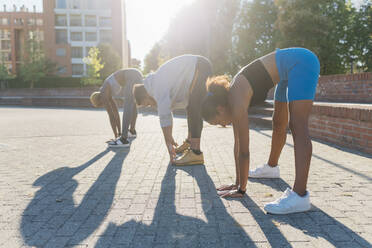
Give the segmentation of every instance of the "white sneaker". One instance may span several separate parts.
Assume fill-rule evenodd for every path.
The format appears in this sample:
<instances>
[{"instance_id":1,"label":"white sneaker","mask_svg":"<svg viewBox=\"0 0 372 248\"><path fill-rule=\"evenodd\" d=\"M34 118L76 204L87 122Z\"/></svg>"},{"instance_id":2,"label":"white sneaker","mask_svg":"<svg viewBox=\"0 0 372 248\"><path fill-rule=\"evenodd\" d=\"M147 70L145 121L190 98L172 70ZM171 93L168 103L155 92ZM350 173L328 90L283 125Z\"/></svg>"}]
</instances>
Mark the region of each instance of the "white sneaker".
<instances>
[{"instance_id":1,"label":"white sneaker","mask_svg":"<svg viewBox=\"0 0 372 248\"><path fill-rule=\"evenodd\" d=\"M128 140L124 140L120 137L115 140L109 142L108 145L109 147L114 148L118 148L129 147L130 145L129 141Z\"/></svg>"},{"instance_id":2,"label":"white sneaker","mask_svg":"<svg viewBox=\"0 0 372 248\"><path fill-rule=\"evenodd\" d=\"M249 177L252 178L280 178L280 173L279 166L272 167L267 164L262 165L264 166L259 167L254 170L250 170L249 173Z\"/></svg>"},{"instance_id":3,"label":"white sneaker","mask_svg":"<svg viewBox=\"0 0 372 248\"><path fill-rule=\"evenodd\" d=\"M264 210L268 213L275 214L287 214L292 213L303 212L307 211L311 209L311 206L309 192L306 192L306 195L302 197L300 196L290 188L287 188L283 195L278 199L273 202L269 203L264 206Z\"/></svg>"},{"instance_id":4,"label":"white sneaker","mask_svg":"<svg viewBox=\"0 0 372 248\"><path fill-rule=\"evenodd\" d=\"M136 131L133 132L129 131L128 132L128 136L126 137L131 138L136 138Z\"/></svg>"}]
</instances>

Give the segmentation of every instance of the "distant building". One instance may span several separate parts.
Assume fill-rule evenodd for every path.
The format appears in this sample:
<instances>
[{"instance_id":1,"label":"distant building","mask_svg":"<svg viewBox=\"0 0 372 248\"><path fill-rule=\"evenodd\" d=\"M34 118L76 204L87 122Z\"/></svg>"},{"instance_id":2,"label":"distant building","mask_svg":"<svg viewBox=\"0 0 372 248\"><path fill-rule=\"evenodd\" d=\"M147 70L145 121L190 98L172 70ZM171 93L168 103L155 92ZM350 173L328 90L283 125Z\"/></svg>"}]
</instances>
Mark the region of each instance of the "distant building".
<instances>
[{"instance_id":1,"label":"distant building","mask_svg":"<svg viewBox=\"0 0 372 248\"><path fill-rule=\"evenodd\" d=\"M18 10L16 6L12 6L12 9L7 10L7 6L3 5L3 10L0 14L0 63L4 63L5 65L11 72L15 73L22 60L26 41L28 37L33 36L40 41L44 41L44 23L43 14L30 11L22 6Z\"/></svg>"},{"instance_id":2,"label":"distant building","mask_svg":"<svg viewBox=\"0 0 372 248\"><path fill-rule=\"evenodd\" d=\"M129 46L126 34L126 23L125 4L124 0L43 0L43 13L36 13L28 12L24 9L16 10L0 12L0 18L1 56L6 58L6 64L15 73L20 62L23 45L26 39L26 34L33 34L43 41L44 46L47 57L58 64L57 74L64 76L74 76L79 77L85 74L87 69L83 61L83 57L87 56L90 48L96 46L101 43L107 43L111 44L121 57L122 61L123 67L128 67L129 61Z\"/></svg>"}]
</instances>

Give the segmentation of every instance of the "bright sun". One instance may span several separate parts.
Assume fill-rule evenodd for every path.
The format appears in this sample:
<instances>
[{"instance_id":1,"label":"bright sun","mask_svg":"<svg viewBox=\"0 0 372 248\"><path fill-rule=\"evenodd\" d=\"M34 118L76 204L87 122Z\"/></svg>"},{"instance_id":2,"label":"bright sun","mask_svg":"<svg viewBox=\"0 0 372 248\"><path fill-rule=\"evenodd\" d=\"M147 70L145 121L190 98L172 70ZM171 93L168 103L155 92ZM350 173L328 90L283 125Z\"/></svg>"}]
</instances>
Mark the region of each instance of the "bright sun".
<instances>
[{"instance_id":1,"label":"bright sun","mask_svg":"<svg viewBox=\"0 0 372 248\"><path fill-rule=\"evenodd\" d=\"M132 57L142 60L147 53L155 43L160 40L165 33L172 18L180 8L193 2L195 0L126 0L127 24L127 30L128 38L131 43Z\"/></svg>"}]
</instances>

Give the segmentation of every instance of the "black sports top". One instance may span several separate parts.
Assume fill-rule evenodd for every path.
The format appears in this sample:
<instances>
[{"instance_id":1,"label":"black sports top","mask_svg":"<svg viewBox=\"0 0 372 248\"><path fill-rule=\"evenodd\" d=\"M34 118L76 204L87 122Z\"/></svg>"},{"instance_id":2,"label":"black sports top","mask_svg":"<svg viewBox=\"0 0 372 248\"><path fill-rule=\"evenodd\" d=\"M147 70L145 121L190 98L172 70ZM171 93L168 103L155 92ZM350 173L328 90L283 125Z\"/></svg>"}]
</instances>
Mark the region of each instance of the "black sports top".
<instances>
[{"instance_id":1,"label":"black sports top","mask_svg":"<svg viewBox=\"0 0 372 248\"><path fill-rule=\"evenodd\" d=\"M266 99L268 91L273 87L274 87L274 84L271 77L260 60L257 60L244 67L238 74L242 74L249 82L252 88L253 92L252 98L250 103L250 107L264 102Z\"/></svg>"}]
</instances>

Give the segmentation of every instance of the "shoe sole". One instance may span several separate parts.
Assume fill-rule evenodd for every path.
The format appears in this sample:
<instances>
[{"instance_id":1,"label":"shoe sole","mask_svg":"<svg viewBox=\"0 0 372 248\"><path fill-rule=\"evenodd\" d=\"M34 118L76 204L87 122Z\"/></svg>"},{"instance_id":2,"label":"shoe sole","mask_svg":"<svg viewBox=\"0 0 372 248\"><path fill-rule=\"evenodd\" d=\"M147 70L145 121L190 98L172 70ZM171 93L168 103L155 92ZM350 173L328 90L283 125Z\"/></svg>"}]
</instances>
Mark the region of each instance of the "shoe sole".
<instances>
[{"instance_id":1,"label":"shoe sole","mask_svg":"<svg viewBox=\"0 0 372 248\"><path fill-rule=\"evenodd\" d=\"M200 162L196 162L184 163L179 164L177 163L173 164L176 166L181 166L196 165L204 165L204 161Z\"/></svg>"},{"instance_id":2,"label":"shoe sole","mask_svg":"<svg viewBox=\"0 0 372 248\"><path fill-rule=\"evenodd\" d=\"M281 177L279 176L280 177L266 176L253 176L249 175L249 178L264 179L277 179Z\"/></svg>"},{"instance_id":3,"label":"shoe sole","mask_svg":"<svg viewBox=\"0 0 372 248\"><path fill-rule=\"evenodd\" d=\"M307 209L299 210L295 211L279 212L272 212L265 210L267 213L268 214L280 215L289 214L295 213L306 212L310 210L311 210L311 206Z\"/></svg>"},{"instance_id":4,"label":"shoe sole","mask_svg":"<svg viewBox=\"0 0 372 248\"><path fill-rule=\"evenodd\" d=\"M109 145L110 148L127 148L131 146L128 144L126 145Z\"/></svg>"}]
</instances>

